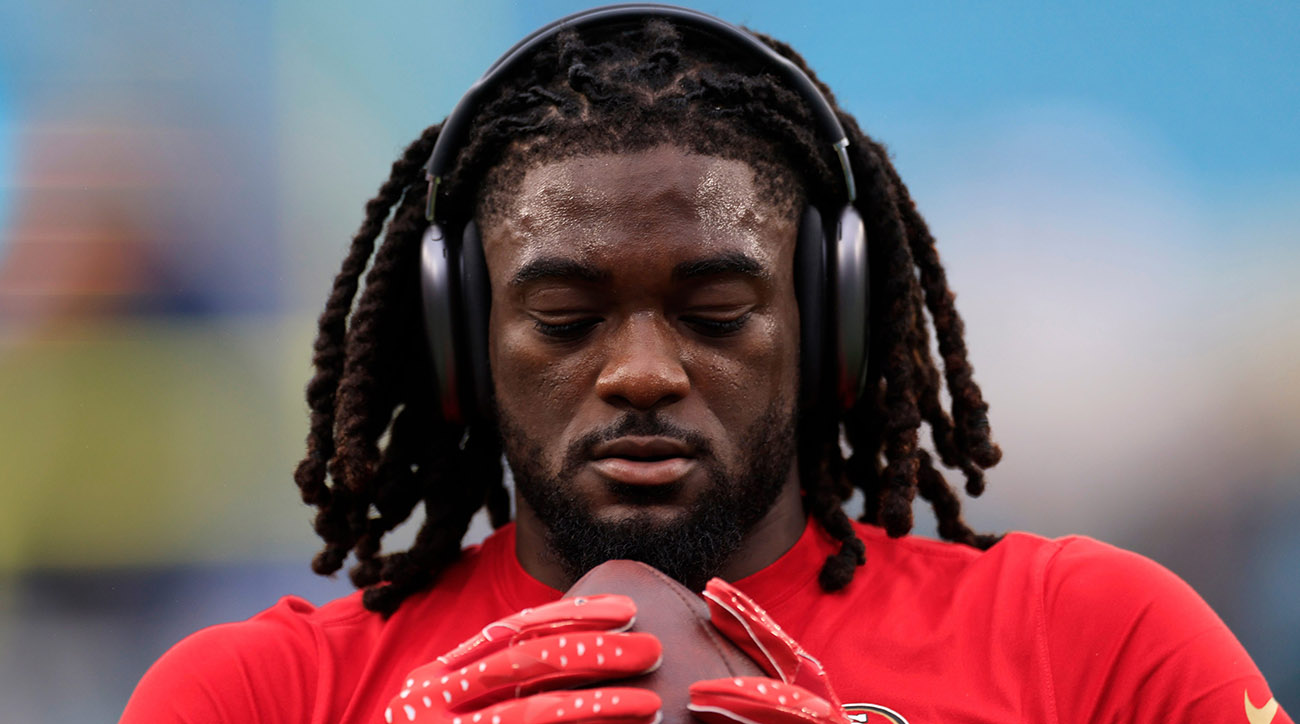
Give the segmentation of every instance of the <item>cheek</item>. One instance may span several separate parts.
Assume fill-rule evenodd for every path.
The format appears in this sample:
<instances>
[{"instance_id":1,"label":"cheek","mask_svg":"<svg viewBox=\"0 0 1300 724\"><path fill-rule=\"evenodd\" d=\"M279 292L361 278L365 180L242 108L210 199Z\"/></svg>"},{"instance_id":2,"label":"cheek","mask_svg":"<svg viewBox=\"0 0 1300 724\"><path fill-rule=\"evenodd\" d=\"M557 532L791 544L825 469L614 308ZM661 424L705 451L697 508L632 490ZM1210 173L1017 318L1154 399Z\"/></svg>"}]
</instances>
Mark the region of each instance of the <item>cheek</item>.
<instances>
[{"instance_id":1,"label":"cheek","mask_svg":"<svg viewBox=\"0 0 1300 724\"><path fill-rule=\"evenodd\" d=\"M768 362L772 367L773 382L784 395L793 396L799 384L799 318L796 310L792 307L774 321L770 333L772 337L772 353Z\"/></svg>"},{"instance_id":2,"label":"cheek","mask_svg":"<svg viewBox=\"0 0 1300 724\"><path fill-rule=\"evenodd\" d=\"M724 353L703 349L693 354L689 367L695 369L695 383L707 399L709 407L729 433L738 433L746 428L775 405L794 404L798 387L798 314L781 311L763 316L753 321L743 344Z\"/></svg>"},{"instance_id":3,"label":"cheek","mask_svg":"<svg viewBox=\"0 0 1300 724\"><path fill-rule=\"evenodd\" d=\"M794 399L798 385L799 369L799 318L794 305L790 305L787 309L773 318L768 332L770 339L768 348L770 351L763 361L768 365L770 384L779 396Z\"/></svg>"},{"instance_id":4,"label":"cheek","mask_svg":"<svg viewBox=\"0 0 1300 724\"><path fill-rule=\"evenodd\" d=\"M769 313L764 316L764 323L760 330L762 334L755 344L755 366L762 366L774 390L791 391L798 386L799 362L800 318L792 281L776 291Z\"/></svg>"},{"instance_id":5,"label":"cheek","mask_svg":"<svg viewBox=\"0 0 1300 724\"><path fill-rule=\"evenodd\" d=\"M489 355L497 404L516 420L545 421L570 417L573 407L579 400L580 381L587 372L577 356L558 357L547 353L538 345L532 323L526 320L499 321L494 313L490 328Z\"/></svg>"}]
</instances>

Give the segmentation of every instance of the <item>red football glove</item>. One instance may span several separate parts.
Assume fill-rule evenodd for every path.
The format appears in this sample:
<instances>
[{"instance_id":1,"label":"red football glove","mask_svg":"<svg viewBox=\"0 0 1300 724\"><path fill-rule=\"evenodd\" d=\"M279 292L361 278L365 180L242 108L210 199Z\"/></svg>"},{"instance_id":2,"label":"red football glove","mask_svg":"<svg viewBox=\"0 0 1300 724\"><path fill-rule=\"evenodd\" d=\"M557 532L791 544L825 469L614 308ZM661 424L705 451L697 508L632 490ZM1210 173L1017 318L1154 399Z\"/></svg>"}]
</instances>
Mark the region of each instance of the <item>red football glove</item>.
<instances>
[{"instance_id":1,"label":"red football glove","mask_svg":"<svg viewBox=\"0 0 1300 724\"><path fill-rule=\"evenodd\" d=\"M700 681L690 687L690 710L698 717L712 724L756 724L850 724L821 664L790 637L750 598L721 579L714 578L707 585L703 594L709 605L712 625L757 662L772 678L746 677Z\"/></svg>"},{"instance_id":2,"label":"red football glove","mask_svg":"<svg viewBox=\"0 0 1300 724\"><path fill-rule=\"evenodd\" d=\"M662 651L658 640L650 634L625 632L635 620L636 606L630 598L619 595L600 595L560 600L501 619L435 661L413 670L384 713L385 722L432 724L504 724L584 721L611 724L652 724L659 716L660 698L648 690L624 687L611 687L571 691L551 691L646 673L658 667Z\"/></svg>"}]
</instances>

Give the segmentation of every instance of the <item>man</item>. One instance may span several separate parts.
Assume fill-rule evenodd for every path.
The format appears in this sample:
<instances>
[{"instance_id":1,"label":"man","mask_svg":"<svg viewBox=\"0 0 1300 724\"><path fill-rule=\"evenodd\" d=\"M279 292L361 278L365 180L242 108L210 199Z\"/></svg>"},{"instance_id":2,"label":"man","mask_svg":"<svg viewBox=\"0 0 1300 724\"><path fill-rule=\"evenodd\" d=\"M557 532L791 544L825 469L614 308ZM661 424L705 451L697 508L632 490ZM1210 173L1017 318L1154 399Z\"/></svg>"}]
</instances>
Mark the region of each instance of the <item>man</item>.
<instances>
[{"instance_id":1,"label":"man","mask_svg":"<svg viewBox=\"0 0 1300 724\"><path fill-rule=\"evenodd\" d=\"M719 630L766 663L767 677L691 686L692 711L711 721L1192 721L1289 722L1248 657L1210 610L1179 580L1149 561L1088 540L976 535L961 519L959 499L917 439L924 421L942 464L961 471L972 496L999 457L966 356L961 327L932 238L881 146L860 131L790 49L689 11L639 6L589 12L530 36L489 71L444 124L431 127L406 151L368 209L319 322L308 451L295 476L325 544L312 567L330 575L354 554L353 582L365 591L317 609L292 597L247 622L204 630L178 645L147 674L126 712L125 721L597 721L654 722L659 698L615 681L653 667L661 650L653 636L621 632L635 615L627 598L555 602L583 572L608 559L640 559L709 596ZM423 502L426 518L410 550L381 555L381 539ZM915 495L933 505L945 543L908 538ZM470 517L485 506L499 530L481 546L460 549ZM865 497L864 524L850 521L841 506L855 490ZM945 409L930 344L932 322L951 404ZM499 463L503 453L515 479L515 521Z\"/></svg>"}]
</instances>

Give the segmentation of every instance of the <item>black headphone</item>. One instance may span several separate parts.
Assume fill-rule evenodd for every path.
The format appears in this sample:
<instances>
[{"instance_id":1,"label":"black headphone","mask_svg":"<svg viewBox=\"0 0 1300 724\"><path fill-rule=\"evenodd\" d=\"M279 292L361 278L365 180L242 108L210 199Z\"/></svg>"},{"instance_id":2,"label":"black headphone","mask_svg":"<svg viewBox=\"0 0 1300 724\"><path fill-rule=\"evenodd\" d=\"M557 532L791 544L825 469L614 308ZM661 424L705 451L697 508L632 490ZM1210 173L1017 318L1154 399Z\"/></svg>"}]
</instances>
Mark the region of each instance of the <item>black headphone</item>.
<instances>
[{"instance_id":1,"label":"black headphone","mask_svg":"<svg viewBox=\"0 0 1300 724\"><path fill-rule=\"evenodd\" d=\"M802 96L814 115L820 131L839 158L848 198L841 208L832 209L833 237L826 237L822 211L811 200L802 216L795 256L795 284L801 324L801 405L805 413L826 408L835 399L837 411L855 404L867 379L868 259L863 221L853 205L857 189L847 154L848 140L831 106L804 72L750 33L708 14L676 6L638 3L600 7L564 17L532 32L499 58L467 92L446 119L425 168L429 182L427 216L430 222L422 240L421 265L423 304L442 411L447 421L464 423L492 415L487 336L490 289L481 242L473 219L453 219L437 204L439 188L469 134L471 122L492 91L563 30L616 29L659 18L672 22L679 30L705 36L711 43L760 61ZM832 351L826 349L825 328L832 326L838 330ZM822 359L832 354L834 370L826 370Z\"/></svg>"}]
</instances>

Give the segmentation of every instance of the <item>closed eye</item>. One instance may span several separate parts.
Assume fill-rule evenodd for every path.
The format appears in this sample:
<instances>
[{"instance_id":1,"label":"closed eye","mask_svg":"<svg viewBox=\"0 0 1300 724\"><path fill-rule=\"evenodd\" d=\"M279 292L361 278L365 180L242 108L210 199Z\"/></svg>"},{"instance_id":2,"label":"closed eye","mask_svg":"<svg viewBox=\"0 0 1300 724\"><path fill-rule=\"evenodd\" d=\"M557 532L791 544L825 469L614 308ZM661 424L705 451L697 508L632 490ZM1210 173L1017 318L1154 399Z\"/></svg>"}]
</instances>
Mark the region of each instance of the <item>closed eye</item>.
<instances>
[{"instance_id":1,"label":"closed eye","mask_svg":"<svg viewBox=\"0 0 1300 724\"><path fill-rule=\"evenodd\" d=\"M538 332L547 337L560 341L574 341L582 338L602 320L592 317L557 323L550 323L534 318L533 323Z\"/></svg>"},{"instance_id":2,"label":"closed eye","mask_svg":"<svg viewBox=\"0 0 1300 724\"><path fill-rule=\"evenodd\" d=\"M752 314L752 309L737 316L722 317L698 315L682 316L682 321L700 333L712 337L725 337L741 331L748 322Z\"/></svg>"}]
</instances>

